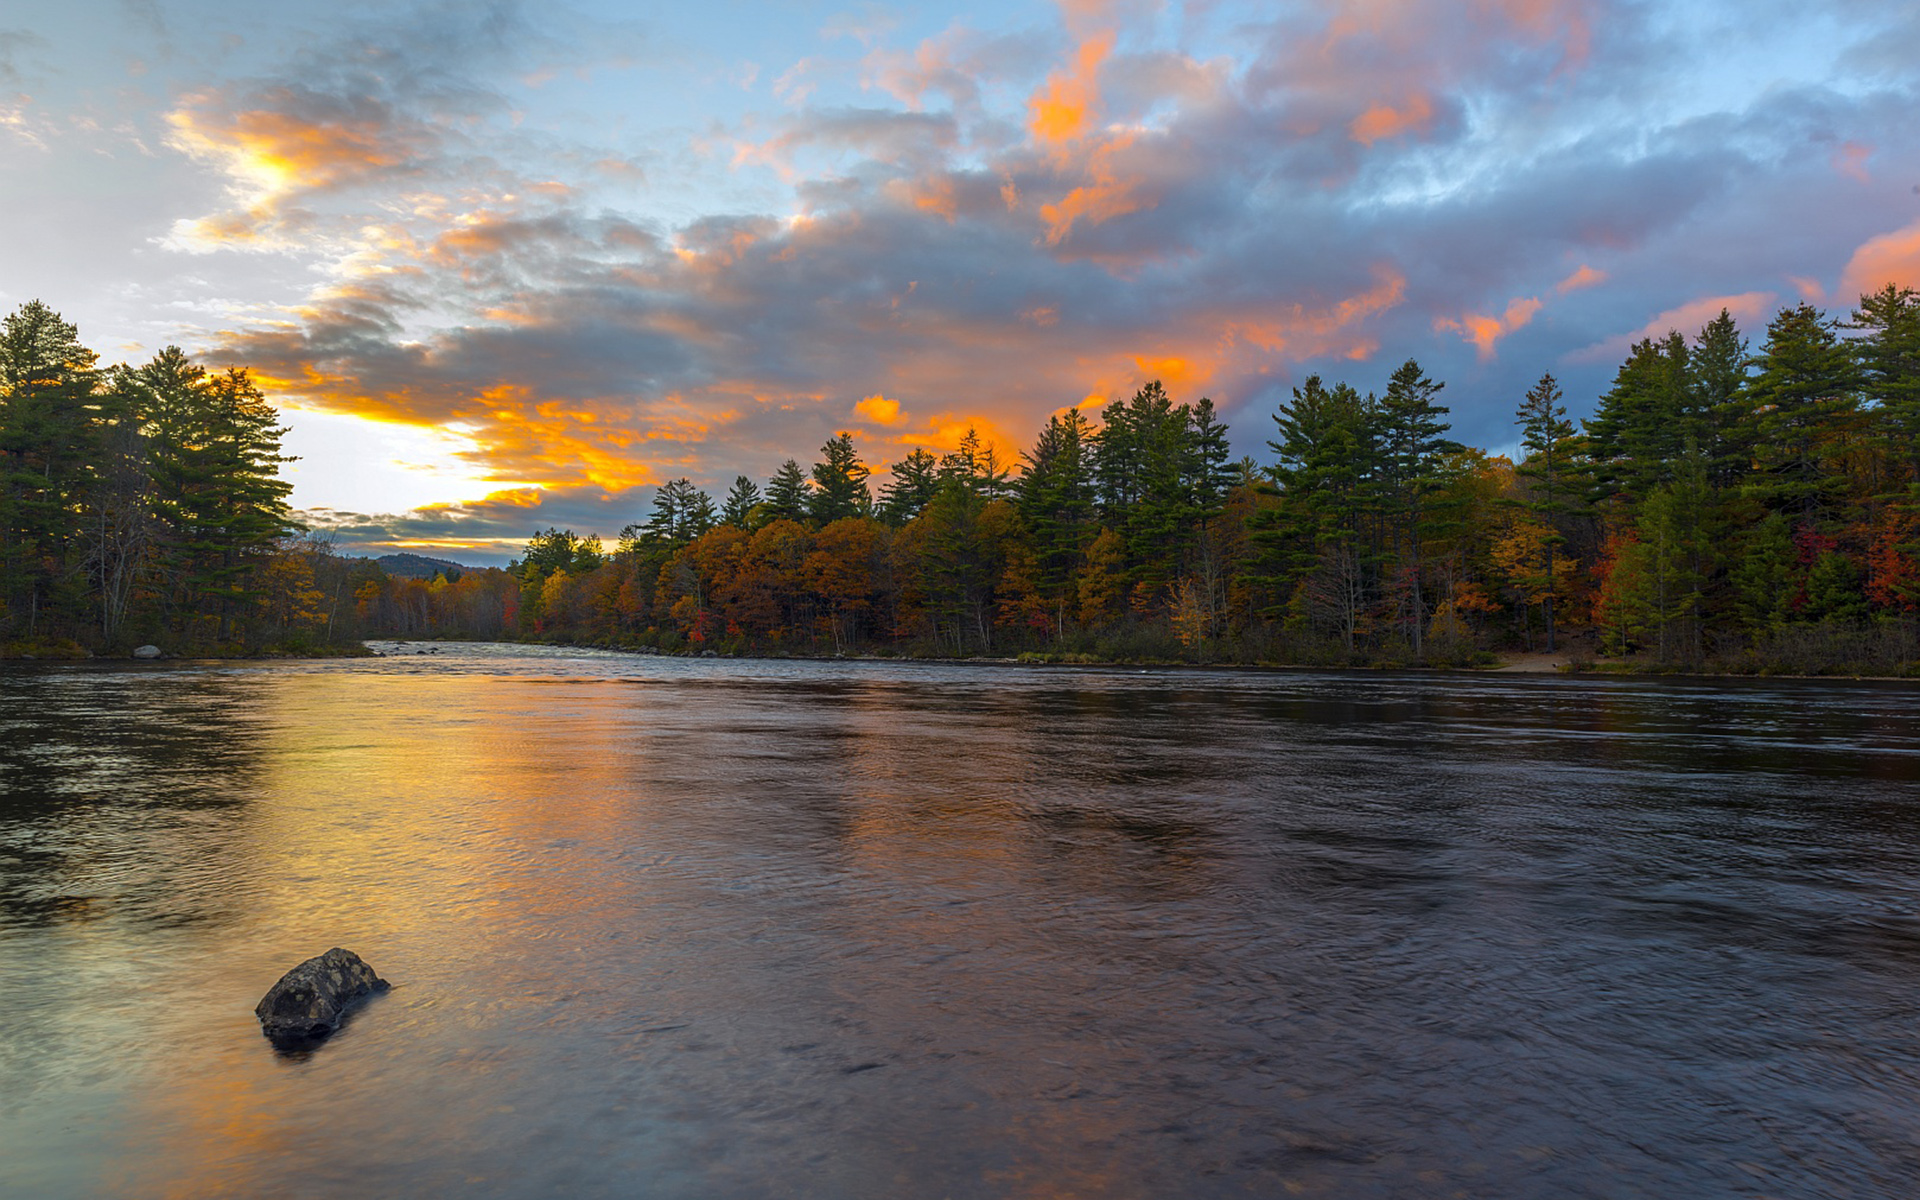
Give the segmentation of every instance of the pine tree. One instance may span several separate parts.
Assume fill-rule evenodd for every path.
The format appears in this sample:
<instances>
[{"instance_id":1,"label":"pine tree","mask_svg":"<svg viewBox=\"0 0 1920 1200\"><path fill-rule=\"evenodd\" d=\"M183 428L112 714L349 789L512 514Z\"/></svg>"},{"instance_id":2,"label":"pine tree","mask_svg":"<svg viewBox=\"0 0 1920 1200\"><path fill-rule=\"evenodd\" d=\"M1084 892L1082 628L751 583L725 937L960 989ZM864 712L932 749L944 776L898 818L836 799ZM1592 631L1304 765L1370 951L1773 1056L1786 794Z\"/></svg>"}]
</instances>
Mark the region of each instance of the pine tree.
<instances>
[{"instance_id":1,"label":"pine tree","mask_svg":"<svg viewBox=\"0 0 1920 1200\"><path fill-rule=\"evenodd\" d=\"M1726 492L1738 486L1752 466L1752 444L1742 433L1751 427L1751 399L1748 392L1750 358L1747 344L1730 313L1725 308L1698 333L1690 358L1690 394L1692 410L1700 414L1701 428L1693 433L1699 450L1707 456L1709 486L1716 492Z\"/></svg>"},{"instance_id":2,"label":"pine tree","mask_svg":"<svg viewBox=\"0 0 1920 1200\"><path fill-rule=\"evenodd\" d=\"M1032 450L1025 453L1027 468L1015 486L1015 504L1027 531L1034 562L1034 590L1053 612L1056 637L1064 636L1065 615L1071 599L1077 595L1077 575L1086 546L1094 534L1092 485L1088 470L1090 428L1076 407L1063 416L1051 416Z\"/></svg>"},{"instance_id":3,"label":"pine tree","mask_svg":"<svg viewBox=\"0 0 1920 1200\"><path fill-rule=\"evenodd\" d=\"M755 509L761 505L762 497L759 488L749 477L742 475L737 477L725 500L720 516L720 523L740 529L752 529L755 525Z\"/></svg>"},{"instance_id":4,"label":"pine tree","mask_svg":"<svg viewBox=\"0 0 1920 1200\"><path fill-rule=\"evenodd\" d=\"M1672 330L1657 343L1649 338L1633 346L1608 392L1600 398L1594 417L1585 423L1588 452L1595 466L1596 499L1618 496L1630 514L1651 489L1668 479L1668 465L1690 435L1699 440L1702 432L1689 428L1700 420L1691 397L1688 350L1683 335Z\"/></svg>"},{"instance_id":5,"label":"pine tree","mask_svg":"<svg viewBox=\"0 0 1920 1200\"><path fill-rule=\"evenodd\" d=\"M643 537L673 547L683 546L714 526L716 519L712 498L683 476L658 487L653 502L653 510L644 528Z\"/></svg>"},{"instance_id":6,"label":"pine tree","mask_svg":"<svg viewBox=\"0 0 1920 1200\"><path fill-rule=\"evenodd\" d=\"M808 500L809 515L815 524L823 526L844 518L867 515L873 506L867 482L869 469L861 462L850 433L840 432L820 448L825 460L812 467L812 477L815 487Z\"/></svg>"},{"instance_id":7,"label":"pine tree","mask_svg":"<svg viewBox=\"0 0 1920 1200\"><path fill-rule=\"evenodd\" d=\"M1757 470L1747 491L1771 510L1798 513L1802 521L1812 523L1825 514L1846 487L1845 477L1825 469L1825 450L1857 410L1857 373L1850 348L1837 337L1834 324L1809 304L1781 310L1768 329L1768 340L1758 359L1760 372L1750 385L1755 407L1752 425Z\"/></svg>"},{"instance_id":8,"label":"pine tree","mask_svg":"<svg viewBox=\"0 0 1920 1200\"><path fill-rule=\"evenodd\" d=\"M1435 401L1444 384L1431 380L1411 358L1394 373L1379 408L1380 445L1383 453L1384 481L1406 547L1402 566L1407 582L1411 640L1414 656L1422 656L1426 612L1422 539L1426 497L1437 487L1440 455L1459 447L1441 436L1451 427L1445 419L1449 410Z\"/></svg>"},{"instance_id":9,"label":"pine tree","mask_svg":"<svg viewBox=\"0 0 1920 1200\"><path fill-rule=\"evenodd\" d=\"M1542 541L1546 587L1543 602L1548 654L1556 650L1556 625L1553 596L1556 552L1567 542L1554 523L1579 511L1574 501L1578 490L1572 470L1573 426L1567 419L1562 394L1550 372L1529 390L1516 411L1516 422L1522 429L1521 444L1526 456L1516 473L1531 482L1530 496L1522 503L1549 531Z\"/></svg>"},{"instance_id":10,"label":"pine tree","mask_svg":"<svg viewBox=\"0 0 1920 1200\"><path fill-rule=\"evenodd\" d=\"M763 504L768 521L783 519L804 522L808 508L809 482L796 460L788 459L781 465L770 481Z\"/></svg>"},{"instance_id":11,"label":"pine tree","mask_svg":"<svg viewBox=\"0 0 1920 1200\"><path fill-rule=\"evenodd\" d=\"M880 516L888 524L897 528L905 525L920 513L932 499L939 486L939 460L924 448L916 448L913 452L892 467L890 480L881 490Z\"/></svg>"},{"instance_id":12,"label":"pine tree","mask_svg":"<svg viewBox=\"0 0 1920 1200\"><path fill-rule=\"evenodd\" d=\"M55 592L78 581L73 516L91 486L99 442L96 355L81 344L76 327L39 301L31 301L0 323L0 589L7 616L31 638Z\"/></svg>"},{"instance_id":13,"label":"pine tree","mask_svg":"<svg viewBox=\"0 0 1920 1200\"><path fill-rule=\"evenodd\" d=\"M1920 292L1889 284L1879 292L1863 296L1846 327L1865 332L1852 346L1857 357L1862 398L1871 406L1876 436L1889 458L1903 469L1907 485L1920 485Z\"/></svg>"},{"instance_id":14,"label":"pine tree","mask_svg":"<svg viewBox=\"0 0 1920 1200\"><path fill-rule=\"evenodd\" d=\"M1278 505L1258 511L1249 519L1254 550L1253 579L1273 589L1282 607L1301 582L1324 563L1327 549L1338 547L1356 586L1342 594L1369 593L1377 562L1364 545L1364 522L1374 506L1374 489L1380 470L1376 403L1342 382L1329 389L1316 374L1292 391L1292 402L1281 405L1274 417L1279 440L1267 443L1279 460L1271 472L1279 490Z\"/></svg>"},{"instance_id":15,"label":"pine tree","mask_svg":"<svg viewBox=\"0 0 1920 1200\"><path fill-rule=\"evenodd\" d=\"M274 411L242 368L211 376L189 362L176 348L168 347L142 372L151 398L149 452L164 577L171 586L174 616L190 626L201 616L217 616L216 636L223 641L233 635L234 619L261 599L248 577L280 540L299 528L285 502L291 487L278 476L280 438L285 434Z\"/></svg>"}]
</instances>

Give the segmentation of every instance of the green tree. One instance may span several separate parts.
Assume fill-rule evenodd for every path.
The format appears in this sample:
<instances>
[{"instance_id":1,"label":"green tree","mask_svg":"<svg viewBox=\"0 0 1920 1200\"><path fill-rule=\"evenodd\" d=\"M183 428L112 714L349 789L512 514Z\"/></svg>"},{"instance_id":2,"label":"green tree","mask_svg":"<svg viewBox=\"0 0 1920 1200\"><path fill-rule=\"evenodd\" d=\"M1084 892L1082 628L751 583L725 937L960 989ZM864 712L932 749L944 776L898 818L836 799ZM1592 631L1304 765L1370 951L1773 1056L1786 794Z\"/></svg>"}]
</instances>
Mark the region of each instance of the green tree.
<instances>
[{"instance_id":1,"label":"green tree","mask_svg":"<svg viewBox=\"0 0 1920 1200\"><path fill-rule=\"evenodd\" d=\"M1694 662L1703 656L1701 615L1703 595L1713 558L1706 515L1709 499L1706 458L1690 445L1671 481L1659 486L1646 498L1637 523L1646 581L1646 618L1654 633L1659 661L1666 663L1681 655Z\"/></svg>"},{"instance_id":2,"label":"green tree","mask_svg":"<svg viewBox=\"0 0 1920 1200\"><path fill-rule=\"evenodd\" d=\"M1773 511L1746 531L1737 548L1737 556L1731 571L1740 621L1751 634L1760 635L1775 632L1785 624L1795 592L1793 572L1796 557L1791 528L1784 515Z\"/></svg>"},{"instance_id":3,"label":"green tree","mask_svg":"<svg viewBox=\"0 0 1920 1200\"><path fill-rule=\"evenodd\" d=\"M1852 344L1857 358L1862 397L1872 408L1876 436L1890 459L1902 467L1906 484L1920 484L1920 292L1890 284L1877 293L1863 295L1847 326L1864 334Z\"/></svg>"},{"instance_id":4,"label":"green tree","mask_svg":"<svg viewBox=\"0 0 1920 1200\"><path fill-rule=\"evenodd\" d=\"M277 414L241 367L214 376L191 364L177 348L168 347L140 375L148 390L148 451L163 578L169 586L174 619L190 627L203 615L217 618L216 636L223 642L233 635L235 619L262 599L251 578L257 566L271 556L279 542L299 528L285 502L292 486L279 478L278 466L289 460L279 452L284 429L278 423Z\"/></svg>"},{"instance_id":5,"label":"green tree","mask_svg":"<svg viewBox=\"0 0 1920 1200\"><path fill-rule=\"evenodd\" d=\"M1365 525L1376 504L1375 488L1381 468L1376 403L1343 382L1328 388L1318 375L1310 376L1273 415L1278 438L1267 443L1278 459L1270 473L1278 488L1278 504L1255 511L1249 519L1253 558L1249 568L1253 579L1271 589L1277 599L1268 612L1279 612L1308 577L1330 564L1337 566L1342 585L1326 592L1341 597L1341 619L1336 622L1350 651L1360 611L1370 604L1378 562L1365 536Z\"/></svg>"},{"instance_id":6,"label":"green tree","mask_svg":"<svg viewBox=\"0 0 1920 1200\"><path fill-rule=\"evenodd\" d=\"M78 582L75 514L94 481L91 467L99 446L96 355L80 343L77 328L37 299L22 306L0 324L0 578L7 615L31 637L37 632L43 612L58 589Z\"/></svg>"},{"instance_id":7,"label":"green tree","mask_svg":"<svg viewBox=\"0 0 1920 1200\"><path fill-rule=\"evenodd\" d=\"M543 579L558 571L565 571L572 575L584 574L599 567L605 559L599 537L580 537L570 529L549 528L533 535L528 542L523 556L516 565L520 574L536 573Z\"/></svg>"},{"instance_id":8,"label":"green tree","mask_svg":"<svg viewBox=\"0 0 1920 1200\"><path fill-rule=\"evenodd\" d=\"M1757 469L1746 490L1770 510L1796 513L1810 523L1825 515L1846 487L1845 478L1825 468L1825 451L1857 410L1857 371L1850 348L1836 335L1834 323L1805 303L1780 311L1768 329L1767 342L1758 359L1760 370L1750 386L1755 406L1751 424Z\"/></svg>"},{"instance_id":9,"label":"green tree","mask_svg":"<svg viewBox=\"0 0 1920 1200\"><path fill-rule=\"evenodd\" d=\"M1574 453L1573 426L1567 419L1561 391L1552 375L1548 372L1527 392L1516 412L1516 424L1521 425L1521 444L1526 456L1515 472L1531 485L1521 505L1534 515L1548 531L1542 542L1546 587L1543 598L1547 653L1556 650L1556 627L1554 605L1555 556L1567 542L1555 523L1576 513L1578 489L1572 469Z\"/></svg>"},{"instance_id":10,"label":"green tree","mask_svg":"<svg viewBox=\"0 0 1920 1200\"><path fill-rule=\"evenodd\" d=\"M804 521L809 507L809 485L806 475L795 460L787 459L770 480L764 503L765 523L779 520Z\"/></svg>"},{"instance_id":11,"label":"green tree","mask_svg":"<svg viewBox=\"0 0 1920 1200\"><path fill-rule=\"evenodd\" d=\"M814 490L808 498L808 513L815 525L824 526L840 520L868 515L873 505L867 481L870 471L861 461L849 432L841 432L821 446L823 460L812 467Z\"/></svg>"},{"instance_id":12,"label":"green tree","mask_svg":"<svg viewBox=\"0 0 1920 1200\"><path fill-rule=\"evenodd\" d=\"M1061 415L1051 416L1032 450L1025 453L1026 468L1014 488L1014 504L1022 519L1034 564L1032 583L1036 594L1053 612L1055 638L1065 636L1065 615L1078 596L1077 578L1083 554L1094 533L1092 485L1088 469L1090 428L1076 407Z\"/></svg>"},{"instance_id":13,"label":"green tree","mask_svg":"<svg viewBox=\"0 0 1920 1200\"><path fill-rule=\"evenodd\" d=\"M1440 486L1439 469L1442 455L1460 448L1442 436L1450 427L1447 408L1436 401L1445 384L1431 380L1411 358L1393 373L1379 407L1379 435L1382 454L1384 489L1399 529L1399 541L1403 549L1401 568L1405 582L1410 638L1415 657L1422 656L1427 613L1422 542L1427 497Z\"/></svg>"},{"instance_id":14,"label":"green tree","mask_svg":"<svg viewBox=\"0 0 1920 1200\"><path fill-rule=\"evenodd\" d=\"M712 498L684 476L667 482L656 489L652 511L642 533L644 537L675 547L683 545L704 533L717 522Z\"/></svg>"},{"instance_id":15,"label":"green tree","mask_svg":"<svg viewBox=\"0 0 1920 1200\"><path fill-rule=\"evenodd\" d=\"M1594 417L1585 423L1588 452L1593 461L1597 500L1616 496L1631 514L1649 491L1667 478L1667 467L1691 433L1698 440L1701 433L1688 427L1700 423L1690 399L1689 352L1683 335L1673 330L1660 340L1645 339L1633 346L1608 392L1600 398Z\"/></svg>"},{"instance_id":16,"label":"green tree","mask_svg":"<svg viewBox=\"0 0 1920 1200\"><path fill-rule=\"evenodd\" d=\"M924 448L917 448L891 468L891 480L881 489L880 517L888 524L897 528L905 525L920 513L932 499L939 487L939 459Z\"/></svg>"},{"instance_id":17,"label":"green tree","mask_svg":"<svg viewBox=\"0 0 1920 1200\"><path fill-rule=\"evenodd\" d=\"M762 504L762 496L759 488L748 476L739 475L726 496L719 518L720 523L740 529L751 530L756 526L755 510Z\"/></svg>"},{"instance_id":18,"label":"green tree","mask_svg":"<svg viewBox=\"0 0 1920 1200\"><path fill-rule=\"evenodd\" d=\"M1747 344L1730 313L1725 308L1698 333L1690 358L1690 392L1692 409L1700 415L1700 429L1693 434L1699 449L1708 457L1709 485L1717 494L1737 487L1751 467L1752 443L1744 434L1751 426L1751 398L1748 392L1750 357Z\"/></svg>"}]
</instances>

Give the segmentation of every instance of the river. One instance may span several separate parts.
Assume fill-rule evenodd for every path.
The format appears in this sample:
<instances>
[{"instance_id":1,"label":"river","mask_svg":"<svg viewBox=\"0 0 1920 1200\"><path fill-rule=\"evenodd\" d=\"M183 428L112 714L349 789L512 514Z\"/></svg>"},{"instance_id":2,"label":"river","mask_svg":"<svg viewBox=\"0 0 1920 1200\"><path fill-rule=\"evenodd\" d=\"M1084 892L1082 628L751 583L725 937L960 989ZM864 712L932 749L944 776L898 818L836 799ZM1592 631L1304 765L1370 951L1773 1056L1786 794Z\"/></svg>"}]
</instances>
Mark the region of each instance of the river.
<instances>
[{"instance_id":1,"label":"river","mask_svg":"<svg viewBox=\"0 0 1920 1200\"><path fill-rule=\"evenodd\" d=\"M1920 690L1901 684L1023 668L915 663L668 659L525 647L445 646L430 654L313 662L11 665L0 680L0 1195L62 1197L1912 1197L1920 1182ZM251 1007L285 969L336 944L356 950L395 984L311 1055L276 1054Z\"/></svg>"}]
</instances>

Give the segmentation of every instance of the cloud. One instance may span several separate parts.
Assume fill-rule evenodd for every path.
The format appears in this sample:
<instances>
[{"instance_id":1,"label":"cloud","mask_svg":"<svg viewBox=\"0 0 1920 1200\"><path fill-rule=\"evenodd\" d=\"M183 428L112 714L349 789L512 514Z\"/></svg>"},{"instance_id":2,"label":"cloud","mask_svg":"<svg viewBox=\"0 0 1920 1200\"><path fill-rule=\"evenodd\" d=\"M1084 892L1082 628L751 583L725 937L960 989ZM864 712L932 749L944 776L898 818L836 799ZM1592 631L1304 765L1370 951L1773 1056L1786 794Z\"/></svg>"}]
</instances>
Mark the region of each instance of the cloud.
<instances>
[{"instance_id":1,"label":"cloud","mask_svg":"<svg viewBox=\"0 0 1920 1200\"><path fill-rule=\"evenodd\" d=\"M320 280L299 304L209 338L221 359L253 363L277 391L316 408L462 430L475 474L501 483L500 498L362 521L368 536L479 542L558 523L608 534L642 513L644 488L683 474L712 489L802 457L849 423L870 463L894 462L912 446L949 450L971 424L1011 451L1065 405L1098 406L1158 376L1184 401L1211 394L1255 454L1272 405L1309 370L1378 386L1388 363L1410 356L1457 382L1456 437L1510 438L1510 407L1480 398L1519 394L1547 361L1566 362L1571 404L1637 338L1699 328L1725 305L1745 322L1763 319L1781 280L1906 270L1920 237L1878 184L1835 165L1912 161L1903 90L1790 87L1678 109L1657 94L1688 50L1665 45L1648 12L1570 0L1330 0L1280 8L1221 37L1198 8L1180 18L1199 33L1166 36L1157 9L1075 5L1059 25L1004 31L955 26L901 48L871 29L853 61L797 50L785 107L712 122L679 149L604 139L579 143L517 125L531 63L496 26L436 18L469 53L388 49L363 29L276 72L193 88L174 105L176 145L230 189L229 200L180 226L180 248L268 247L313 266ZM702 205L667 217L654 189L700 171ZM540 57L563 78L569 52L550 47Z\"/></svg>"},{"instance_id":2,"label":"cloud","mask_svg":"<svg viewBox=\"0 0 1920 1200\"><path fill-rule=\"evenodd\" d=\"M1564 295L1574 291L1604 283L1608 277L1607 273L1584 264L1554 285L1556 293Z\"/></svg>"},{"instance_id":3,"label":"cloud","mask_svg":"<svg viewBox=\"0 0 1920 1200\"><path fill-rule=\"evenodd\" d=\"M1690 335L1703 328L1725 310L1740 322L1761 325L1777 298L1777 293L1756 291L1738 294L1703 297L1664 311L1631 332L1613 336L1568 354L1565 360L1575 363L1612 362L1625 356L1632 346L1644 340L1661 338L1674 331Z\"/></svg>"},{"instance_id":4,"label":"cloud","mask_svg":"<svg viewBox=\"0 0 1920 1200\"><path fill-rule=\"evenodd\" d=\"M902 425L906 420L899 403L876 393L861 400L854 407L856 413L864 419L874 424L888 427Z\"/></svg>"},{"instance_id":5,"label":"cloud","mask_svg":"<svg viewBox=\"0 0 1920 1200\"><path fill-rule=\"evenodd\" d=\"M1872 238L1855 250L1844 269L1837 295L1849 299L1878 291L1889 284L1920 289L1920 219L1904 228Z\"/></svg>"},{"instance_id":6,"label":"cloud","mask_svg":"<svg viewBox=\"0 0 1920 1200\"><path fill-rule=\"evenodd\" d=\"M1486 361L1494 356L1497 341L1530 323L1543 304L1537 297L1515 298L1506 307L1503 313L1497 316L1470 314L1457 318L1435 318L1434 329L1458 332L1466 341L1475 346L1480 358Z\"/></svg>"}]
</instances>

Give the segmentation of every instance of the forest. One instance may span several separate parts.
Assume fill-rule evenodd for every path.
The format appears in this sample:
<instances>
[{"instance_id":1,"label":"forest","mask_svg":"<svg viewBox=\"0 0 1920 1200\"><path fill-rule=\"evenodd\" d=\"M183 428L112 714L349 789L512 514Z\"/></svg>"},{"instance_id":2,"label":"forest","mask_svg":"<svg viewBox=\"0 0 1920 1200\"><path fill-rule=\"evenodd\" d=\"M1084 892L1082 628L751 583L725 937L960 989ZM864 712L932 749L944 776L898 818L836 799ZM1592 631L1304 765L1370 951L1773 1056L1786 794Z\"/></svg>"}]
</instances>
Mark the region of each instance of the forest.
<instances>
[{"instance_id":1,"label":"forest","mask_svg":"<svg viewBox=\"0 0 1920 1200\"><path fill-rule=\"evenodd\" d=\"M171 349L146 366L102 372L58 317L34 304L7 318L0 437L4 638L112 649L165 633L200 646L297 650L371 636L527 639L676 653L1018 657L1038 661L1170 661L1350 665L1478 665L1498 651L1561 651L1580 665L1743 672L1913 674L1920 642L1920 293L1889 284L1842 318L1805 303L1780 310L1755 345L1726 311L1700 330L1634 344L1589 418L1575 425L1551 373L1512 401L1519 461L1452 441L1445 387L1409 359L1377 393L1310 376L1273 412L1267 460L1236 459L1210 399L1178 404L1157 381L1107 405L1096 422L1075 408L1053 417L1014 462L971 433L951 454L915 449L876 488L850 433L830 438L807 468L790 458L764 484L743 475L717 500L685 478L669 481L612 546L559 528L536 533L512 565L407 579L331 553L286 511L274 414L240 370L208 375Z\"/></svg>"},{"instance_id":2,"label":"forest","mask_svg":"<svg viewBox=\"0 0 1920 1200\"><path fill-rule=\"evenodd\" d=\"M25 304L0 322L0 657L70 658L125 653L145 643L162 644L171 652L227 655L272 652L308 654L357 645L358 630L336 622L335 613L351 613L352 573L378 574L332 554L326 542L304 535L287 504L278 414L243 368L210 372L171 346L142 366L102 368L72 324L41 302Z\"/></svg>"}]
</instances>

